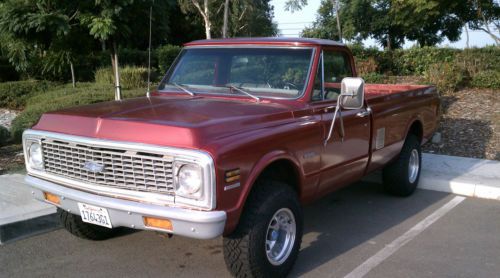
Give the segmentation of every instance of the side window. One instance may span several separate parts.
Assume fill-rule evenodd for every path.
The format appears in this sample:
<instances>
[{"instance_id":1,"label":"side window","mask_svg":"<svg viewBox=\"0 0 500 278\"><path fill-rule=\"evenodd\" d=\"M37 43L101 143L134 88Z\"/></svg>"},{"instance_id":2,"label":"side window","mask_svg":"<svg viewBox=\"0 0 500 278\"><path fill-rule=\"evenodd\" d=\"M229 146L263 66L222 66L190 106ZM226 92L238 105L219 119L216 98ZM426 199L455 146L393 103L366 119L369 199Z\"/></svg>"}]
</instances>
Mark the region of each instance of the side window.
<instances>
[{"instance_id":1,"label":"side window","mask_svg":"<svg viewBox=\"0 0 500 278\"><path fill-rule=\"evenodd\" d=\"M345 53L336 51L324 51L325 83L340 83L344 77L352 77L352 73L351 68L350 61L348 57Z\"/></svg>"},{"instance_id":2,"label":"side window","mask_svg":"<svg viewBox=\"0 0 500 278\"><path fill-rule=\"evenodd\" d=\"M325 94L324 99L332 100L337 99L340 94L341 82L344 77L351 77L352 73L350 61L349 57L343 52L335 51L324 51L324 82Z\"/></svg>"}]
</instances>

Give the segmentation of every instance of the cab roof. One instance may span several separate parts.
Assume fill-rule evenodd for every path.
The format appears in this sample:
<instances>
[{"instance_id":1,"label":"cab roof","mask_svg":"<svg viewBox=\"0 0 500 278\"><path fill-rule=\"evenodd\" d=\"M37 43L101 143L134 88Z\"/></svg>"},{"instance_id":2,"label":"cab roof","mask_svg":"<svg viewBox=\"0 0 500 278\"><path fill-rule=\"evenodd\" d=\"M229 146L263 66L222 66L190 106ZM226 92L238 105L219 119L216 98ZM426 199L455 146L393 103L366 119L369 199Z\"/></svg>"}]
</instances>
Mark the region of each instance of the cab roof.
<instances>
[{"instance_id":1,"label":"cab roof","mask_svg":"<svg viewBox=\"0 0 500 278\"><path fill-rule=\"evenodd\" d=\"M338 46L345 47L345 44L336 41L330 40L310 38L301 38L279 37L261 37L257 38L236 38L222 39L200 40L193 41L188 43L184 44L184 46L201 46L224 45L273 45L296 46Z\"/></svg>"}]
</instances>

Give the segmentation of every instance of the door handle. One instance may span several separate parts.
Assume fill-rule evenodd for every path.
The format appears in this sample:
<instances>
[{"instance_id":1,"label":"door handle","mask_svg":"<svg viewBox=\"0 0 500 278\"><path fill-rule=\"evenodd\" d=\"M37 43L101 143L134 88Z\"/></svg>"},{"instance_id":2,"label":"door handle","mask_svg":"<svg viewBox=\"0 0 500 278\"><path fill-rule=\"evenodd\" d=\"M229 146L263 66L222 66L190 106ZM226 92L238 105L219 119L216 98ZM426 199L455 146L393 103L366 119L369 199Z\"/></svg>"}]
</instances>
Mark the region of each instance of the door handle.
<instances>
[{"instance_id":1,"label":"door handle","mask_svg":"<svg viewBox=\"0 0 500 278\"><path fill-rule=\"evenodd\" d=\"M364 111L359 112L355 115L358 117L362 118L367 116L370 115L371 111L372 111L371 108L368 108Z\"/></svg>"}]
</instances>

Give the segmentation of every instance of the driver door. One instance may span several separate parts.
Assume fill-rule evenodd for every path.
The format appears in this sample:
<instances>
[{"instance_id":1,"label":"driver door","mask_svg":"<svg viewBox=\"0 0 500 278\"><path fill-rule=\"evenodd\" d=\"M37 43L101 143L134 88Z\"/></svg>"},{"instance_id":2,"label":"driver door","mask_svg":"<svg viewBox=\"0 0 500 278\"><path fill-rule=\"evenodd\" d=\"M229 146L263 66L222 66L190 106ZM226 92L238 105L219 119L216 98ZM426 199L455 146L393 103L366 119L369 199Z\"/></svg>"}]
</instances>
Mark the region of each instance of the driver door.
<instances>
[{"instance_id":1,"label":"driver door","mask_svg":"<svg viewBox=\"0 0 500 278\"><path fill-rule=\"evenodd\" d=\"M362 109L342 110L341 112L344 128L344 134L342 137L341 128L340 116L338 114L332 136L329 141L324 144L321 155L321 169L319 191L320 194L327 193L357 180L363 175L367 165L369 156L370 124L370 118L364 106ZM324 140L328 135L329 129L332 121L338 96L340 95L341 81L344 77L349 77L354 75L352 69L350 55L340 50L323 50L322 57L323 72L318 72L319 77L318 88L313 95L313 105L315 113L321 115L321 120L324 132Z\"/></svg>"}]
</instances>

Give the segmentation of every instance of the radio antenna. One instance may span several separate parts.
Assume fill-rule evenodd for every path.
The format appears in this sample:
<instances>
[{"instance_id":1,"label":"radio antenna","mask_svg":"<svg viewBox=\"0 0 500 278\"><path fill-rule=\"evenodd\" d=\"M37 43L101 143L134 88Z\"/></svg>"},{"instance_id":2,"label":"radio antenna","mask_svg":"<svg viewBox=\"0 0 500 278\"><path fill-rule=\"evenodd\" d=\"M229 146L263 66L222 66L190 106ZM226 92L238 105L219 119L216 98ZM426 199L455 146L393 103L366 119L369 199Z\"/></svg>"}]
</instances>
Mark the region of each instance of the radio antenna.
<instances>
[{"instance_id":1,"label":"radio antenna","mask_svg":"<svg viewBox=\"0 0 500 278\"><path fill-rule=\"evenodd\" d=\"M151 69L151 36L152 22L152 5L154 4L154 0L153 0L153 4L150 6L149 21L149 37L148 56L148 71L147 86L147 90L146 95L149 99L150 95L150 87L151 81L150 83Z\"/></svg>"}]
</instances>

